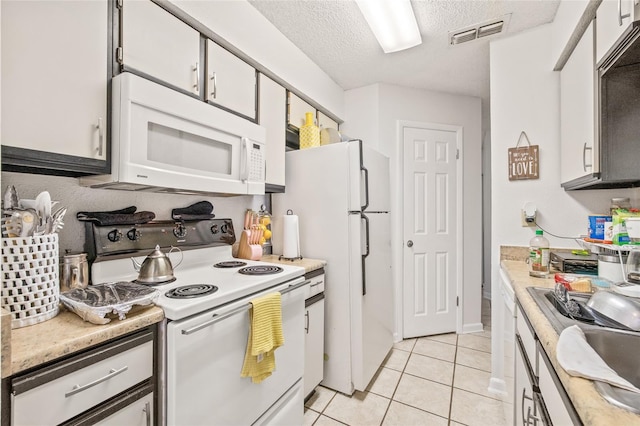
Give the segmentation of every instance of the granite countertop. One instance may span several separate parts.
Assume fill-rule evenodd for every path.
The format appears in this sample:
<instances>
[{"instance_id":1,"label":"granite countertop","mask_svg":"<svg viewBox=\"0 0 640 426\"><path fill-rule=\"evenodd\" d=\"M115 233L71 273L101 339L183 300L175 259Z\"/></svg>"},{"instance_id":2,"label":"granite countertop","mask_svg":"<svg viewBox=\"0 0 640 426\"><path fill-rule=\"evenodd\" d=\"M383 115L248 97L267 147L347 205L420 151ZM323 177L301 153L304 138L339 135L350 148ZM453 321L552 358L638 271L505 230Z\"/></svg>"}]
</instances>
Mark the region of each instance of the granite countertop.
<instances>
[{"instance_id":1,"label":"granite countertop","mask_svg":"<svg viewBox=\"0 0 640 426\"><path fill-rule=\"evenodd\" d=\"M596 391L593 381L568 375L559 365L556 356L556 347L559 336L525 288L533 286L553 288L555 283L552 274L545 278L536 278L528 275L528 266L524 261L504 260L500 264L507 274L513 286L515 294L530 321L556 372L583 423L587 425L623 425L640 424L640 416L610 404Z\"/></svg>"},{"instance_id":2,"label":"granite countertop","mask_svg":"<svg viewBox=\"0 0 640 426\"><path fill-rule=\"evenodd\" d=\"M2 378L8 377L12 375L71 354L129 333L161 321L164 317L163 309L155 306L147 307L136 306L127 313L125 320L114 319L106 325L97 325L84 321L77 315L61 307L60 312L57 316L49 320L36 324L11 330L9 326L9 336L5 336L5 328L2 329L2 360Z\"/></svg>"},{"instance_id":3,"label":"granite countertop","mask_svg":"<svg viewBox=\"0 0 640 426\"><path fill-rule=\"evenodd\" d=\"M328 263L323 260L306 258L298 259L293 261L289 260L279 260L279 255L272 254L270 255L264 255L260 260L265 262L285 264L289 265L300 266L304 268L306 273L322 268Z\"/></svg>"}]
</instances>

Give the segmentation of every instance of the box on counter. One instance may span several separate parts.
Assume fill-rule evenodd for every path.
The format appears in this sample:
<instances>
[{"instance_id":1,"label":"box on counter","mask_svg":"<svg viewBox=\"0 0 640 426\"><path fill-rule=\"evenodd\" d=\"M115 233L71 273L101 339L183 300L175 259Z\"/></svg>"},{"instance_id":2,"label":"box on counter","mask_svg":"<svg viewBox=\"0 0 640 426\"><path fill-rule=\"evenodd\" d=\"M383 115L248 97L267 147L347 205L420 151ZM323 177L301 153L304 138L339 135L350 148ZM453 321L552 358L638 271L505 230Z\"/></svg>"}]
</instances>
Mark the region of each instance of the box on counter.
<instances>
[{"instance_id":1,"label":"box on counter","mask_svg":"<svg viewBox=\"0 0 640 426\"><path fill-rule=\"evenodd\" d=\"M612 216L608 215L589 215L589 224L588 235L590 239L594 240L611 241L611 234L607 239L606 232L606 224L612 222Z\"/></svg>"},{"instance_id":2,"label":"box on counter","mask_svg":"<svg viewBox=\"0 0 640 426\"><path fill-rule=\"evenodd\" d=\"M612 215L611 229L612 235L612 243L616 245L640 244L640 242L632 242L628 235L626 224L626 219L630 217L640 217L640 211L634 209L630 210L622 209L617 209L616 214ZM604 226L608 226L608 224Z\"/></svg>"}]
</instances>

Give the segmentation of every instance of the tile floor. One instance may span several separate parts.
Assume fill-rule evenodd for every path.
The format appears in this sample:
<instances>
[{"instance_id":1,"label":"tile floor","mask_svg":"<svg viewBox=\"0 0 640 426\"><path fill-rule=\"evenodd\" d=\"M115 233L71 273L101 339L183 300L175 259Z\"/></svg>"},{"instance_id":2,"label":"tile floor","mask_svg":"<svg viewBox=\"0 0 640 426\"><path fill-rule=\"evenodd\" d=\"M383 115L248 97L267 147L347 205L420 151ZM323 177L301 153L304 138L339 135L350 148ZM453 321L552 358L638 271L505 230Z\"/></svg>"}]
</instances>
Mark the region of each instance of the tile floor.
<instances>
[{"instance_id":1,"label":"tile floor","mask_svg":"<svg viewBox=\"0 0 640 426\"><path fill-rule=\"evenodd\" d=\"M505 424L501 400L487 391L490 375L491 359L491 347L490 308L488 300L483 300L482 314L483 332L463 335L449 334L407 339L395 345L372 381L366 392L357 392L350 397L321 386L305 405L304 425L324 426L329 425L373 426L384 425L484 425L500 426Z\"/></svg>"}]
</instances>

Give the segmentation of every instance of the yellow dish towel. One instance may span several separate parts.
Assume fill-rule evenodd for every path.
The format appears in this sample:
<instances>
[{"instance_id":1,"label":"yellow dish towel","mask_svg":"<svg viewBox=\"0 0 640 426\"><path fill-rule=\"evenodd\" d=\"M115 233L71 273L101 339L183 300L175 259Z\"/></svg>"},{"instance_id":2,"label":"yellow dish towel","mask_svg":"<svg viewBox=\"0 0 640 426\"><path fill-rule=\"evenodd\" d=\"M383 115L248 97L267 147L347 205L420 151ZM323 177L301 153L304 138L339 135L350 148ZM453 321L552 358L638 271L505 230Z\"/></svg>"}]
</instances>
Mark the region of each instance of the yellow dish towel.
<instances>
[{"instance_id":1,"label":"yellow dish towel","mask_svg":"<svg viewBox=\"0 0 640 426\"><path fill-rule=\"evenodd\" d=\"M275 349L284 344L284 338L282 330L281 295L278 291L257 298L251 301L252 307L249 311L250 326L247 347L240 377L251 377L254 383L259 383L271 375L275 368Z\"/></svg>"}]
</instances>

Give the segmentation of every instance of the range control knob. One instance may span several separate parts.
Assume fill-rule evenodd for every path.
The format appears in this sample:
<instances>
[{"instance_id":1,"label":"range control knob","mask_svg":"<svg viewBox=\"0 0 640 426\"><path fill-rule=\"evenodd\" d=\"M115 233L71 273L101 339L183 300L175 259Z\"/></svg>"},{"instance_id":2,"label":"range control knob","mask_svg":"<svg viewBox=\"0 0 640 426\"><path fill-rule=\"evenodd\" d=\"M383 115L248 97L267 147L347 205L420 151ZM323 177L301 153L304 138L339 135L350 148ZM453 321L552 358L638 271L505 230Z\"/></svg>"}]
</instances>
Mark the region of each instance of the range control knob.
<instances>
[{"instance_id":1,"label":"range control knob","mask_svg":"<svg viewBox=\"0 0 640 426\"><path fill-rule=\"evenodd\" d=\"M183 223L177 223L174 228L173 233L177 238L182 238L186 237L187 233L187 229Z\"/></svg>"},{"instance_id":2,"label":"range control knob","mask_svg":"<svg viewBox=\"0 0 640 426\"><path fill-rule=\"evenodd\" d=\"M107 235L108 240L112 242L119 242L122 237L122 233L120 230L116 229L110 231Z\"/></svg>"},{"instance_id":3,"label":"range control knob","mask_svg":"<svg viewBox=\"0 0 640 426\"><path fill-rule=\"evenodd\" d=\"M128 239L132 241L136 241L140 239L141 238L141 234L140 231L135 228L133 228L129 230L126 235L127 235Z\"/></svg>"},{"instance_id":4,"label":"range control knob","mask_svg":"<svg viewBox=\"0 0 640 426\"><path fill-rule=\"evenodd\" d=\"M215 225L212 225L210 229L212 234L217 234L219 232L219 228L217 224L213 224Z\"/></svg>"},{"instance_id":5,"label":"range control knob","mask_svg":"<svg viewBox=\"0 0 640 426\"><path fill-rule=\"evenodd\" d=\"M228 224L224 223L226 224L221 225L220 229L223 234L227 234L228 232Z\"/></svg>"}]
</instances>

